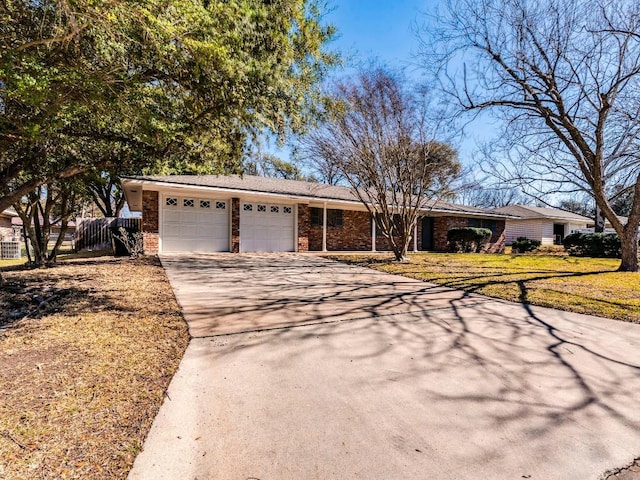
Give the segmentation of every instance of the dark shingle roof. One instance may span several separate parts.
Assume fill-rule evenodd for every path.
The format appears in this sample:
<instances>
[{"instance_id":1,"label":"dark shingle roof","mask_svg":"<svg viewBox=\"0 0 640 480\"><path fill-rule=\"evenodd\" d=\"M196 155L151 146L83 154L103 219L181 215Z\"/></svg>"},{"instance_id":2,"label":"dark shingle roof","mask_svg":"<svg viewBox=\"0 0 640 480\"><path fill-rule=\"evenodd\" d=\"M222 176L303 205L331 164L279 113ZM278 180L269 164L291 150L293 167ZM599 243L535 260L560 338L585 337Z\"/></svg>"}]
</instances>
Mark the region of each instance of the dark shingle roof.
<instances>
[{"instance_id":1,"label":"dark shingle roof","mask_svg":"<svg viewBox=\"0 0 640 480\"><path fill-rule=\"evenodd\" d=\"M242 176L232 175L168 175L166 176L145 176L125 177L125 179L191 186L206 187L239 191L267 193L293 196L319 200L333 200L359 203L359 199L349 187L329 185L325 184L293 180L271 178L247 175ZM432 203L427 207L435 211L461 214L480 215L505 218L510 215L478 208L453 204L448 202L440 201Z\"/></svg>"}]
</instances>

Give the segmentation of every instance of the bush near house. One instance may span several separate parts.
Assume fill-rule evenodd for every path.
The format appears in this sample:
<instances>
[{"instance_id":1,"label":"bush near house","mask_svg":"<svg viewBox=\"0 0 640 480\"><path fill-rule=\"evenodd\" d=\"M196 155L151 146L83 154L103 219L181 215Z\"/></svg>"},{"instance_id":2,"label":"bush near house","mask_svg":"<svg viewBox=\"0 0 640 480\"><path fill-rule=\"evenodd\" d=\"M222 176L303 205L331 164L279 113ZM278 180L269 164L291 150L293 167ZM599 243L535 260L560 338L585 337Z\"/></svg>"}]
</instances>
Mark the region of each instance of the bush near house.
<instances>
[{"instance_id":1,"label":"bush near house","mask_svg":"<svg viewBox=\"0 0 640 480\"><path fill-rule=\"evenodd\" d=\"M563 244L571 256L593 257L600 258L621 258L621 242L616 233L572 233L563 239Z\"/></svg>"},{"instance_id":2,"label":"bush near house","mask_svg":"<svg viewBox=\"0 0 640 480\"><path fill-rule=\"evenodd\" d=\"M514 243L513 241L512 248L512 253L525 253L530 252L536 249L541 246L541 241L533 239L529 239L525 237L518 237Z\"/></svg>"},{"instance_id":3,"label":"bush near house","mask_svg":"<svg viewBox=\"0 0 640 480\"><path fill-rule=\"evenodd\" d=\"M450 251L456 253L479 253L491 237L492 231L486 228L464 227L450 229L447 233L447 238Z\"/></svg>"}]
</instances>

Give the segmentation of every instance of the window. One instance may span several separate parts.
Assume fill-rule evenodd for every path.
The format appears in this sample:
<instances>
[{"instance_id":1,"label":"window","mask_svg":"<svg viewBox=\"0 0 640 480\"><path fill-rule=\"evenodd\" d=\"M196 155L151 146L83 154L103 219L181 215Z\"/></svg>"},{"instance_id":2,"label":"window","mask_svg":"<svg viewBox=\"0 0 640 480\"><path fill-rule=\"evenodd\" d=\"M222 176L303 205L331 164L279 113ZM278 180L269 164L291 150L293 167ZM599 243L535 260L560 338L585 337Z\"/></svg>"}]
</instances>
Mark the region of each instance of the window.
<instances>
[{"instance_id":1,"label":"window","mask_svg":"<svg viewBox=\"0 0 640 480\"><path fill-rule=\"evenodd\" d=\"M183 199L183 207L194 207L195 205L195 201L192 199Z\"/></svg>"},{"instance_id":2,"label":"window","mask_svg":"<svg viewBox=\"0 0 640 480\"><path fill-rule=\"evenodd\" d=\"M469 218L466 226L477 228L486 228L491 230L494 235L496 231L496 221L494 220L485 219Z\"/></svg>"},{"instance_id":3,"label":"window","mask_svg":"<svg viewBox=\"0 0 640 480\"><path fill-rule=\"evenodd\" d=\"M168 197L165 201L166 206L176 206L178 205L178 201L177 198L172 197Z\"/></svg>"},{"instance_id":4,"label":"window","mask_svg":"<svg viewBox=\"0 0 640 480\"><path fill-rule=\"evenodd\" d=\"M258 205L257 207L257 211L260 212L266 212L266 205Z\"/></svg>"},{"instance_id":5,"label":"window","mask_svg":"<svg viewBox=\"0 0 640 480\"><path fill-rule=\"evenodd\" d=\"M327 209L327 225L331 227L342 227L343 223L343 211L335 209Z\"/></svg>"},{"instance_id":6,"label":"window","mask_svg":"<svg viewBox=\"0 0 640 480\"><path fill-rule=\"evenodd\" d=\"M314 227L322 227L323 225L323 209L319 208L310 208L310 218L311 226Z\"/></svg>"},{"instance_id":7,"label":"window","mask_svg":"<svg viewBox=\"0 0 640 480\"><path fill-rule=\"evenodd\" d=\"M273 204L270 208L270 212L273 213L279 213L279 207L277 206L273 206Z\"/></svg>"},{"instance_id":8,"label":"window","mask_svg":"<svg viewBox=\"0 0 640 480\"><path fill-rule=\"evenodd\" d=\"M216 204L216 209L222 209L222 210L226 209L226 202L221 201L217 201Z\"/></svg>"},{"instance_id":9,"label":"window","mask_svg":"<svg viewBox=\"0 0 640 480\"><path fill-rule=\"evenodd\" d=\"M207 209L211 208L211 202L208 200L200 200L199 204L201 209Z\"/></svg>"},{"instance_id":10,"label":"window","mask_svg":"<svg viewBox=\"0 0 640 480\"><path fill-rule=\"evenodd\" d=\"M252 211L253 209L253 205L251 204L244 204L243 206L243 210L246 211Z\"/></svg>"},{"instance_id":11,"label":"window","mask_svg":"<svg viewBox=\"0 0 640 480\"><path fill-rule=\"evenodd\" d=\"M343 226L343 211L338 209L327 209L327 227L336 227L338 228ZM310 208L310 219L312 227L323 227L323 208Z\"/></svg>"},{"instance_id":12,"label":"window","mask_svg":"<svg viewBox=\"0 0 640 480\"><path fill-rule=\"evenodd\" d=\"M402 223L400 214L394 214L393 217L393 228L392 226L394 236L397 236L401 235L402 229ZM380 221L376 226L376 237L381 238L385 236L380 225Z\"/></svg>"},{"instance_id":13,"label":"window","mask_svg":"<svg viewBox=\"0 0 640 480\"><path fill-rule=\"evenodd\" d=\"M284 208L283 206L283 212L286 214L291 214L292 212L292 207L285 206Z\"/></svg>"}]
</instances>

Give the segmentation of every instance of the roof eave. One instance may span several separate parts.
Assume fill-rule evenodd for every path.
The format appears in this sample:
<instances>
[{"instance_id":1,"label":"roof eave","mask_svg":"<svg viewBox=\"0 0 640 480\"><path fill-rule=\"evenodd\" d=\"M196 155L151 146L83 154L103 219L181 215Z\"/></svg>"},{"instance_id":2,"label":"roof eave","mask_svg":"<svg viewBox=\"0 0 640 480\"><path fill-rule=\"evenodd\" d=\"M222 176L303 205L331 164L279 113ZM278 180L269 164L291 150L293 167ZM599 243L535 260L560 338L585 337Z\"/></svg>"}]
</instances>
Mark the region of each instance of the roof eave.
<instances>
[{"instance_id":1,"label":"roof eave","mask_svg":"<svg viewBox=\"0 0 640 480\"><path fill-rule=\"evenodd\" d=\"M281 193L239 188L192 184L177 182L144 179L133 177L122 177L122 183L128 203L129 203L129 194L126 192L131 191L130 185L165 187L180 189L193 189L219 192L244 194L248 193L262 195L275 198L286 198L290 200L311 200L322 203L329 202L362 206L362 202L358 200L351 200L340 198L325 196L298 194ZM461 210L455 210L443 208L428 208L426 207L421 209L422 212L429 212L451 214L461 216L468 216L505 219L514 218L510 215L486 212L469 212ZM131 211L141 211L141 202L138 210L132 208L131 204L128 205Z\"/></svg>"}]
</instances>

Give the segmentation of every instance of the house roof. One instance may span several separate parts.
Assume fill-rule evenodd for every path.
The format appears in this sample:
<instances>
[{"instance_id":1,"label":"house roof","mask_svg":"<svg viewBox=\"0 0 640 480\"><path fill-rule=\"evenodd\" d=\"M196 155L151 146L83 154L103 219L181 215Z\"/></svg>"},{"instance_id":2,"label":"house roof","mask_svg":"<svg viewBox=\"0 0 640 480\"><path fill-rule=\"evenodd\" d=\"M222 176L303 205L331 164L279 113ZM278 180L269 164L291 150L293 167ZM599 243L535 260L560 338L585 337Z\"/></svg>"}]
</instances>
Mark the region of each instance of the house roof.
<instances>
[{"instance_id":1,"label":"house roof","mask_svg":"<svg viewBox=\"0 0 640 480\"><path fill-rule=\"evenodd\" d=\"M123 178L123 184L128 201L136 192L131 187L136 184L208 187L216 190L229 191L272 194L321 201L337 201L353 203L361 203L351 188L310 182L245 175L244 176L232 175L169 175L167 176L139 176ZM436 212L446 213L465 214L480 216L504 218L510 215L473 207L458 205L442 201L435 201L425 207Z\"/></svg>"},{"instance_id":2,"label":"house roof","mask_svg":"<svg viewBox=\"0 0 640 480\"><path fill-rule=\"evenodd\" d=\"M12 208L9 208L3 211L0 211L0 216L8 217L12 218L13 217L18 217L18 213Z\"/></svg>"},{"instance_id":3,"label":"house roof","mask_svg":"<svg viewBox=\"0 0 640 480\"><path fill-rule=\"evenodd\" d=\"M582 223L592 221L588 218L571 212L553 208L538 207L521 205L512 205L492 210L493 212L516 216L517 216L523 219L540 219L559 220L579 222Z\"/></svg>"},{"instance_id":4,"label":"house roof","mask_svg":"<svg viewBox=\"0 0 640 480\"><path fill-rule=\"evenodd\" d=\"M22 219L18 217L14 217L11 221L12 225L16 227L22 227L23 223ZM70 230L76 227L76 223L74 221L70 220L69 219L67 226ZM60 222L57 222L52 224L53 229L54 228L60 228L61 226ZM40 221L42 224L42 217L40 217Z\"/></svg>"}]
</instances>

